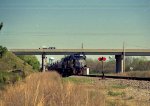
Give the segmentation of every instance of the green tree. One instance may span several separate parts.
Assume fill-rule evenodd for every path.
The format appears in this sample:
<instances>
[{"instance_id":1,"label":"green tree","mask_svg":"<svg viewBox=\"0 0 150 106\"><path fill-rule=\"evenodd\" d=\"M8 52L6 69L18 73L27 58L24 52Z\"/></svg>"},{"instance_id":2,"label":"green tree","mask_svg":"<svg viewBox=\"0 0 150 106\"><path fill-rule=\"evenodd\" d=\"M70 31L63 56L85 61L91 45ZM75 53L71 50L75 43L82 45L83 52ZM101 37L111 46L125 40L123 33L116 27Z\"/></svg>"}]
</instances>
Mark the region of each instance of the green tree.
<instances>
[{"instance_id":1,"label":"green tree","mask_svg":"<svg viewBox=\"0 0 150 106\"><path fill-rule=\"evenodd\" d=\"M22 56L17 56L20 58L33 67L33 69L39 70L40 68L40 64L37 58L35 57L37 56L29 56L26 55Z\"/></svg>"},{"instance_id":2,"label":"green tree","mask_svg":"<svg viewBox=\"0 0 150 106\"><path fill-rule=\"evenodd\" d=\"M0 57L1 57L8 51L7 48L0 45Z\"/></svg>"},{"instance_id":3,"label":"green tree","mask_svg":"<svg viewBox=\"0 0 150 106\"><path fill-rule=\"evenodd\" d=\"M150 70L150 64L149 66L150 62L150 61L148 61L146 57L142 56L140 57L126 57L126 63L125 61L126 65L126 71L130 71L130 67L133 67L133 71L145 71L143 70L147 71L145 70Z\"/></svg>"}]
</instances>

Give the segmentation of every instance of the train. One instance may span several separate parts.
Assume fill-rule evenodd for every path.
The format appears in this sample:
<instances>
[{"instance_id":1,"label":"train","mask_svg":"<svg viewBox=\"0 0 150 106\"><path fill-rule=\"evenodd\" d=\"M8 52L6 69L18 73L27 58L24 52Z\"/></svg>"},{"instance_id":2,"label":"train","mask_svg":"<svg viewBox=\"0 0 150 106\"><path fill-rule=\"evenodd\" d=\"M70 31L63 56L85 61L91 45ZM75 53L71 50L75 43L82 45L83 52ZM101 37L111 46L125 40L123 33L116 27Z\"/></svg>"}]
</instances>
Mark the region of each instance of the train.
<instances>
[{"instance_id":1,"label":"train","mask_svg":"<svg viewBox=\"0 0 150 106\"><path fill-rule=\"evenodd\" d=\"M65 57L61 59L62 60L58 62L58 61L52 64L48 67L48 70L56 70L57 72L63 76L78 75L82 75L86 69L87 65L86 64L86 55L85 57L84 53L76 53L78 54L74 54L67 56L65 56Z\"/></svg>"}]
</instances>

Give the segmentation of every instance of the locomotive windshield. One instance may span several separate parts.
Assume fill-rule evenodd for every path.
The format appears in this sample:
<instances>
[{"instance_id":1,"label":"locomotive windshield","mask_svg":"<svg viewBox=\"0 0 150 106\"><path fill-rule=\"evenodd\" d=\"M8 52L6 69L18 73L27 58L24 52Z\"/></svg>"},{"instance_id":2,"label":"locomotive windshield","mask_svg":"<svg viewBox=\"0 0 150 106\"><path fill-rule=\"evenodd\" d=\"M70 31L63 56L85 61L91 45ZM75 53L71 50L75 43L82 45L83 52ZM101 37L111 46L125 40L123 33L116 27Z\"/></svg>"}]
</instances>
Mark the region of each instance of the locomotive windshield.
<instances>
[{"instance_id":1,"label":"locomotive windshield","mask_svg":"<svg viewBox=\"0 0 150 106\"><path fill-rule=\"evenodd\" d=\"M80 59L85 59L87 58L83 55L75 55L75 58Z\"/></svg>"},{"instance_id":2,"label":"locomotive windshield","mask_svg":"<svg viewBox=\"0 0 150 106\"><path fill-rule=\"evenodd\" d=\"M78 67L84 67L86 64L85 60L82 56L82 58L79 58L75 60L75 66Z\"/></svg>"}]
</instances>

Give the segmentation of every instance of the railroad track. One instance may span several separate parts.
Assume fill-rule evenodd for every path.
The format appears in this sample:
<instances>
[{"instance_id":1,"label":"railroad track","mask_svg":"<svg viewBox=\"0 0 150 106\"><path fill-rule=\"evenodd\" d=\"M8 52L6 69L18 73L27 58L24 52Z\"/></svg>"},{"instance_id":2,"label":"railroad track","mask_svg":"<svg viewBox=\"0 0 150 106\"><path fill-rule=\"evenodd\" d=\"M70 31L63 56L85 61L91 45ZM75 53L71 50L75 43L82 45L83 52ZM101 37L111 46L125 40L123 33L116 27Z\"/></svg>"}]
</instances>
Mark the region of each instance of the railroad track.
<instances>
[{"instance_id":1,"label":"railroad track","mask_svg":"<svg viewBox=\"0 0 150 106\"><path fill-rule=\"evenodd\" d=\"M150 78L146 77L148 78L142 77L134 77L120 76L106 76L108 75L104 76L104 77L105 78L109 78L118 79L122 79L135 80L139 80L146 81L150 81ZM101 75L81 75L79 76L91 77L95 77L102 78L103 76Z\"/></svg>"}]
</instances>

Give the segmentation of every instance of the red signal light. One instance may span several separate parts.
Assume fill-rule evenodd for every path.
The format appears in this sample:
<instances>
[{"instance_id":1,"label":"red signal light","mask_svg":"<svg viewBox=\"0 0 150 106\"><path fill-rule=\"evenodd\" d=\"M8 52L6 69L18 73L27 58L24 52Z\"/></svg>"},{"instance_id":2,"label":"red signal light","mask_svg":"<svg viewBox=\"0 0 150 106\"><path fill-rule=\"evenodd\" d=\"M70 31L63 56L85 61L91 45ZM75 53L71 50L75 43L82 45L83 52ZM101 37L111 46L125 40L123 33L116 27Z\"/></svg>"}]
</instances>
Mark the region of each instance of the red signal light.
<instances>
[{"instance_id":1,"label":"red signal light","mask_svg":"<svg viewBox=\"0 0 150 106\"><path fill-rule=\"evenodd\" d=\"M98 61L106 61L106 58L104 57L100 57L99 56Z\"/></svg>"},{"instance_id":2,"label":"red signal light","mask_svg":"<svg viewBox=\"0 0 150 106\"><path fill-rule=\"evenodd\" d=\"M106 59L107 58L103 57L103 61L106 61Z\"/></svg>"},{"instance_id":3,"label":"red signal light","mask_svg":"<svg viewBox=\"0 0 150 106\"><path fill-rule=\"evenodd\" d=\"M101 57L100 58L99 56L98 61L101 61Z\"/></svg>"}]
</instances>

